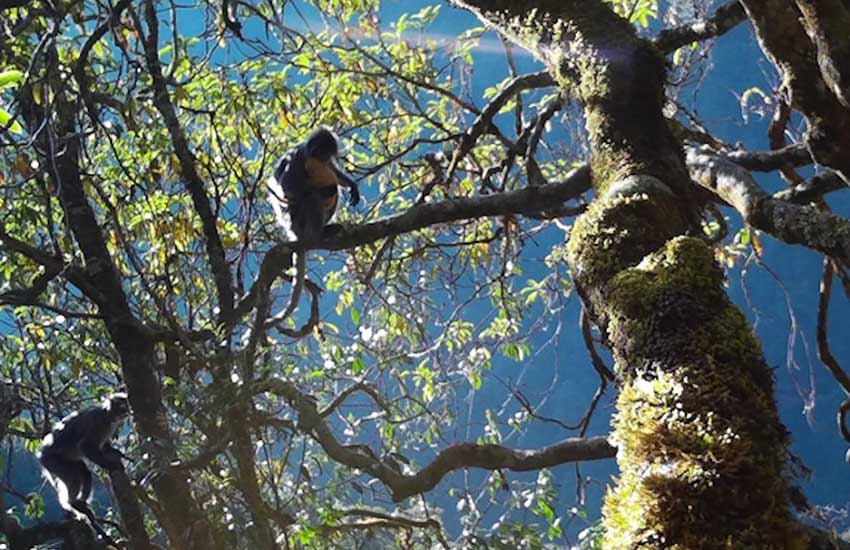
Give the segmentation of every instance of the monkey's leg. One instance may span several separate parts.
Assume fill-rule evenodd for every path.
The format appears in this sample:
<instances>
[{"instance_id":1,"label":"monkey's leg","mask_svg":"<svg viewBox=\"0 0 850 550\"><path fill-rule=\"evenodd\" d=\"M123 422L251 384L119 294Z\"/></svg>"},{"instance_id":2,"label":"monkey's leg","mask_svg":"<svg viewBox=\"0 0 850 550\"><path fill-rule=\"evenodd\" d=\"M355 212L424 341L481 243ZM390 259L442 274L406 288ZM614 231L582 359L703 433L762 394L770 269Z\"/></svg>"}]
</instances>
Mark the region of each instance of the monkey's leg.
<instances>
[{"instance_id":1,"label":"monkey's leg","mask_svg":"<svg viewBox=\"0 0 850 550\"><path fill-rule=\"evenodd\" d=\"M81 481L81 485L79 493L78 499L84 502L87 502L91 493L92 483L92 474L84 462L78 462L78 477Z\"/></svg>"},{"instance_id":2,"label":"monkey's leg","mask_svg":"<svg viewBox=\"0 0 850 550\"><path fill-rule=\"evenodd\" d=\"M334 236L342 230L342 225L337 223L329 223L335 212L338 201L338 191L336 187L321 188L322 202L323 223L322 234L322 238L329 238Z\"/></svg>"},{"instance_id":3,"label":"monkey's leg","mask_svg":"<svg viewBox=\"0 0 850 550\"><path fill-rule=\"evenodd\" d=\"M80 480L80 489L76 499L72 500L70 504L74 510L86 518L89 524L100 537L110 545L117 546L113 540L103 528L98 519L88 504L88 498L90 497L92 486L92 476L91 472L83 462L79 462L76 474Z\"/></svg>"},{"instance_id":4,"label":"monkey's leg","mask_svg":"<svg viewBox=\"0 0 850 550\"><path fill-rule=\"evenodd\" d=\"M81 461L77 461L75 468L75 476L78 481L79 490L72 497L70 503L72 509L92 521L95 516L88 505L88 500L91 493L92 483L92 474L86 465Z\"/></svg>"},{"instance_id":5,"label":"monkey's leg","mask_svg":"<svg viewBox=\"0 0 850 550\"><path fill-rule=\"evenodd\" d=\"M289 317L296 309L301 296L306 276L306 255L309 247L321 241L324 225L327 220L324 204L324 199L317 190L312 190L290 200L290 217L292 224L292 229L298 239L299 248L295 251L296 268L290 300L282 313L274 316L271 322L278 323Z\"/></svg>"},{"instance_id":6,"label":"monkey's leg","mask_svg":"<svg viewBox=\"0 0 850 550\"><path fill-rule=\"evenodd\" d=\"M80 466L89 474L88 470L81 461L67 459L59 455L47 455L41 457L41 463L50 478L51 483L56 490L60 505L63 509L73 512L72 503L78 499L85 480L81 475Z\"/></svg>"},{"instance_id":7,"label":"monkey's leg","mask_svg":"<svg viewBox=\"0 0 850 550\"><path fill-rule=\"evenodd\" d=\"M292 228L301 245L310 246L315 244L320 241L322 234L322 229L326 220L322 197L316 192L305 193L298 201L293 201L291 213L292 223Z\"/></svg>"}]
</instances>

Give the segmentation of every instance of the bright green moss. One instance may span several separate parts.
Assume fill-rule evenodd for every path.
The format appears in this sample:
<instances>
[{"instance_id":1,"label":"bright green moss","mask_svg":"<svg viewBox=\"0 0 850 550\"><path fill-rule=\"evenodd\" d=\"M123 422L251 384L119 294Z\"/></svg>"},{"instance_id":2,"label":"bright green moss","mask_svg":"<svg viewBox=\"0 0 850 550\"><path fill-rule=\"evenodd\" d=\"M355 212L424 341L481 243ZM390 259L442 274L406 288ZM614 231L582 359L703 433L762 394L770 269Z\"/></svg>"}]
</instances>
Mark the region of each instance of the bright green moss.
<instances>
[{"instance_id":1,"label":"bright green moss","mask_svg":"<svg viewBox=\"0 0 850 550\"><path fill-rule=\"evenodd\" d=\"M617 369L622 381L612 435L619 449L618 460L622 475L605 499L605 549L738 549L803 548L788 511L787 481L783 478L787 436L776 414L772 377L745 318L722 293L723 276L708 245L695 238L677 237L636 265L615 275L608 285L602 303L609 322L608 335L614 346Z\"/></svg>"},{"instance_id":2,"label":"bright green moss","mask_svg":"<svg viewBox=\"0 0 850 550\"><path fill-rule=\"evenodd\" d=\"M593 202L588 210L574 225L568 245L570 263L577 277L590 286L602 285L622 269L640 261L645 251L658 249L672 236L683 232L684 222L678 215L674 197L659 180L646 176L640 176L626 179L609 188L606 195ZM594 167L594 181L598 179Z\"/></svg>"}]
</instances>

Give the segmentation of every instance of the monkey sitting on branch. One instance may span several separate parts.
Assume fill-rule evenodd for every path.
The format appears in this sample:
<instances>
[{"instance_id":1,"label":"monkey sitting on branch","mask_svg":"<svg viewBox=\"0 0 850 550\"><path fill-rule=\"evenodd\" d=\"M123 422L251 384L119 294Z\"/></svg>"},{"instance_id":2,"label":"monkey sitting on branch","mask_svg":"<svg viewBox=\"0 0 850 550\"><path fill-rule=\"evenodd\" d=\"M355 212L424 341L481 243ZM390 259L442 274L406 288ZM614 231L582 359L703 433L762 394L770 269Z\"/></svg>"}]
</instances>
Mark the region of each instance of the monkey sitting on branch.
<instances>
[{"instance_id":1,"label":"monkey sitting on branch","mask_svg":"<svg viewBox=\"0 0 850 550\"><path fill-rule=\"evenodd\" d=\"M338 138L330 129L322 126L311 133L304 143L298 145L281 158L274 171L274 177L268 179L269 200L280 225L291 230L300 245L296 253L296 273L290 300L283 314L276 316L279 321L285 319L296 309L304 285L307 249L321 241L322 236L340 227L335 224L327 225L337 208L339 185L350 189L350 205L354 206L360 201L358 184L335 165L339 152Z\"/></svg>"},{"instance_id":2,"label":"monkey sitting on branch","mask_svg":"<svg viewBox=\"0 0 850 550\"><path fill-rule=\"evenodd\" d=\"M130 416L130 408L126 394L116 393L100 405L73 412L54 425L53 430L42 439L42 447L38 455L45 476L57 492L60 506L76 519L86 518L97 532L107 540L111 540L98 522L88 503L92 487L92 474L83 460L85 458L107 470L123 469L121 460L129 458L111 445L111 441L122 422Z\"/></svg>"}]
</instances>

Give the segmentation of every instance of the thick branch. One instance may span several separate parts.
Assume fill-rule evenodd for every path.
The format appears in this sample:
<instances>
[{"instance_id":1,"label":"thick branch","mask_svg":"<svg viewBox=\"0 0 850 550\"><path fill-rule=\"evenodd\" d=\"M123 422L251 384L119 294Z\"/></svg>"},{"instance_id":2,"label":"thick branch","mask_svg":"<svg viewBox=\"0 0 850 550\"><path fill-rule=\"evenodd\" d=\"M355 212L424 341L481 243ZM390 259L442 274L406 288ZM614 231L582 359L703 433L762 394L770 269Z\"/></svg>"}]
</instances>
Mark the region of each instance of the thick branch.
<instances>
[{"instance_id":1,"label":"thick branch","mask_svg":"<svg viewBox=\"0 0 850 550\"><path fill-rule=\"evenodd\" d=\"M727 0L710 17L678 27L662 30L655 40L656 46L665 53L671 53L681 47L691 43L717 37L727 32L746 19L746 15L743 8L738 0Z\"/></svg>"},{"instance_id":2,"label":"thick branch","mask_svg":"<svg viewBox=\"0 0 850 550\"><path fill-rule=\"evenodd\" d=\"M300 428L314 437L332 459L351 468L362 470L380 480L390 491L394 500L398 502L411 496L432 490L447 475L453 471L473 467L493 470L506 469L517 471L536 470L570 462L610 458L616 455L616 449L608 443L606 437L580 438L570 438L538 450L519 450L497 445L481 445L470 443L455 444L440 452L432 462L414 475L403 474L388 462L379 458L366 447L358 445L348 446L340 443L318 411L315 399L299 390L295 384L279 379L271 379L262 383L260 389L282 396L298 412Z\"/></svg>"},{"instance_id":3,"label":"thick branch","mask_svg":"<svg viewBox=\"0 0 850 550\"><path fill-rule=\"evenodd\" d=\"M814 162L805 144L793 144L771 151L734 151L723 155L728 159L751 171L766 172L809 165ZM773 198L799 204L805 204L815 201L830 192L848 188L835 172L827 171L775 194Z\"/></svg>"},{"instance_id":4,"label":"thick branch","mask_svg":"<svg viewBox=\"0 0 850 550\"><path fill-rule=\"evenodd\" d=\"M797 167L813 164L813 160L806 146L798 143L786 146L779 149L768 151L734 151L726 154L725 157L739 165L749 170L763 172L778 170L786 166Z\"/></svg>"},{"instance_id":5,"label":"thick branch","mask_svg":"<svg viewBox=\"0 0 850 550\"><path fill-rule=\"evenodd\" d=\"M79 163L80 145L76 125L77 107L66 95L63 84L57 71L50 84L55 95L56 142L46 139L42 149L49 152L45 159L51 179L58 190L66 220L84 257L87 278L102 297L97 302L112 340L120 356L122 372L134 413L133 418L143 440L165 455L164 460L170 460L174 445L161 400L160 385L151 367L154 363L154 347L150 332L134 315L123 287L121 276L112 259L102 230L84 189ZM185 478L173 476L158 476L154 481L154 488L169 513L165 529L177 548L218 548L210 532L210 526L198 511ZM22 102L27 123L33 132L51 121L34 99L30 90L23 89ZM58 63L58 53L50 51L51 62ZM185 529L187 524L193 525L193 535L189 536Z\"/></svg>"},{"instance_id":6,"label":"thick branch","mask_svg":"<svg viewBox=\"0 0 850 550\"><path fill-rule=\"evenodd\" d=\"M707 149L688 148L687 153L687 163L692 178L700 184L713 190L735 208L749 225L765 232L786 243L803 245L835 258L845 265L850 265L850 221L815 208L788 203L771 197L758 185L747 170L725 158L715 155Z\"/></svg>"},{"instance_id":7,"label":"thick branch","mask_svg":"<svg viewBox=\"0 0 850 550\"><path fill-rule=\"evenodd\" d=\"M185 182L197 213L201 220L209 259L216 286L220 309L220 318L225 319L230 317L234 304L234 295L231 272L227 262L225 252L216 224L216 218L207 195L204 182L197 170L197 162L184 133L169 95L158 55L158 22L154 4L152 0L144 2L144 13L149 32L143 40L146 63L153 82L154 94L153 102L163 118L170 134L176 155L179 161L181 176ZM142 34L142 28L137 29Z\"/></svg>"},{"instance_id":8,"label":"thick branch","mask_svg":"<svg viewBox=\"0 0 850 550\"><path fill-rule=\"evenodd\" d=\"M850 550L850 542L841 539L831 532L810 525L800 524L800 529L804 531L809 538L807 549L810 550Z\"/></svg>"},{"instance_id":9,"label":"thick branch","mask_svg":"<svg viewBox=\"0 0 850 550\"><path fill-rule=\"evenodd\" d=\"M775 194L774 198L781 200L798 204L807 204L818 200L828 193L849 188L847 186L836 173L830 171L816 175L791 188L785 189Z\"/></svg>"},{"instance_id":10,"label":"thick branch","mask_svg":"<svg viewBox=\"0 0 850 550\"><path fill-rule=\"evenodd\" d=\"M526 188L515 191L491 195L454 199L414 207L401 214L380 219L376 221L346 228L331 239L323 241L317 248L332 250L341 250L363 245L394 235L406 233L437 224L454 222L469 219L510 214L533 214L556 207L569 200L576 199L589 190L591 181L589 168L585 166L571 171L564 181L544 186Z\"/></svg>"},{"instance_id":11,"label":"thick branch","mask_svg":"<svg viewBox=\"0 0 850 550\"><path fill-rule=\"evenodd\" d=\"M5 511L0 511L0 532L5 534L9 543L9 550L28 550L53 541L61 540L63 550L105 550L107 546L96 541L94 535L94 531L84 522L73 520L42 522L26 528L21 527L11 518L6 515Z\"/></svg>"},{"instance_id":12,"label":"thick branch","mask_svg":"<svg viewBox=\"0 0 850 550\"><path fill-rule=\"evenodd\" d=\"M120 513L122 523L130 541L130 549L135 550L151 550L155 548L151 543L145 527L145 518L127 473L122 468L110 470L109 475Z\"/></svg>"},{"instance_id":13,"label":"thick branch","mask_svg":"<svg viewBox=\"0 0 850 550\"><path fill-rule=\"evenodd\" d=\"M385 218L366 224L345 227L331 239L326 239L316 247L329 250L341 250L363 245L385 238L409 232L436 224L483 217L510 214L529 214L551 209L569 200L578 198L590 189L591 182L590 171L586 165L570 172L562 182L505 193L448 200L416 206L401 214ZM286 242L273 246L263 258L257 279L246 297L237 307L230 322L235 322L255 305L261 289L268 289L282 272L291 264L291 252L294 243Z\"/></svg>"},{"instance_id":14,"label":"thick branch","mask_svg":"<svg viewBox=\"0 0 850 550\"><path fill-rule=\"evenodd\" d=\"M33 0L0 0L0 11L12 8L21 7L27 6Z\"/></svg>"}]
</instances>

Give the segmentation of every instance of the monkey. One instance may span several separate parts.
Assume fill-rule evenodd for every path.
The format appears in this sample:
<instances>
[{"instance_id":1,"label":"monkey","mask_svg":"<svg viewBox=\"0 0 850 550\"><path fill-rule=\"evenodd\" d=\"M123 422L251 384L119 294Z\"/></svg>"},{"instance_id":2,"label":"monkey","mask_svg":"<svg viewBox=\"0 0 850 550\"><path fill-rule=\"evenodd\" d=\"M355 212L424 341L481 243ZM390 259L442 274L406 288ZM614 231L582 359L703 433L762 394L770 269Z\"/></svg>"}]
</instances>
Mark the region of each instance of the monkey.
<instances>
[{"instance_id":1,"label":"monkey","mask_svg":"<svg viewBox=\"0 0 850 550\"><path fill-rule=\"evenodd\" d=\"M108 536L100 526L88 503L92 486L92 475L82 458L88 459L104 469L113 470L123 468L121 459L128 460L127 456L112 446L111 441L120 425L130 414L129 402L125 393L116 393L99 405L71 413L54 425L51 431L43 439L38 458L43 468L44 475L56 491L62 508L77 519L87 518L95 530L107 540Z\"/></svg>"},{"instance_id":2,"label":"monkey","mask_svg":"<svg viewBox=\"0 0 850 550\"><path fill-rule=\"evenodd\" d=\"M328 223L336 211L338 200L338 186L346 186L350 192L349 204L354 207L360 200L358 184L336 166L339 149L338 138L328 127L322 126L312 132L303 143L290 150L280 159L275 168L273 177L268 179L269 199L280 225L291 230L298 242L296 253L296 272L289 303L281 315L276 316L276 320L286 319L296 308L304 285L307 249L319 242L323 236L337 232L341 226ZM289 224L282 208L285 203L288 208Z\"/></svg>"}]
</instances>

